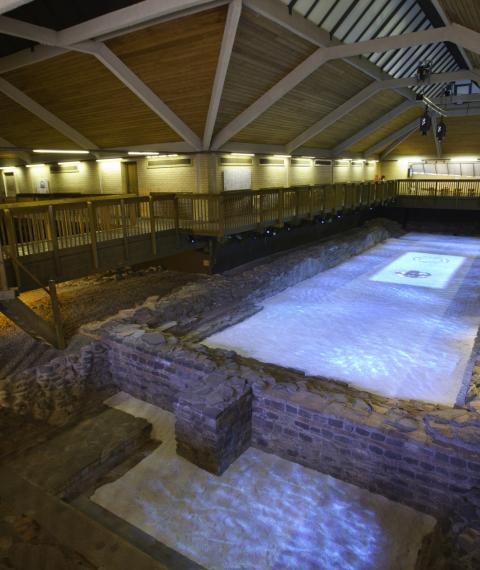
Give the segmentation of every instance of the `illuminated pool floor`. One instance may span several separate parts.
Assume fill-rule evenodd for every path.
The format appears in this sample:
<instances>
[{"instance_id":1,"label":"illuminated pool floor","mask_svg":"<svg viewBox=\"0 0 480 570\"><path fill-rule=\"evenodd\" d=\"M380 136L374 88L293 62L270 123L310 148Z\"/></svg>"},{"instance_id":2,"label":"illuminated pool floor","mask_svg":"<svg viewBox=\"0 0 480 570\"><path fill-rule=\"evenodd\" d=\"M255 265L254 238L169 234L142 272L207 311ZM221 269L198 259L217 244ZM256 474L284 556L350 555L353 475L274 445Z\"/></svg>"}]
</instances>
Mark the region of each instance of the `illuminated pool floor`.
<instances>
[{"instance_id":1,"label":"illuminated pool floor","mask_svg":"<svg viewBox=\"0 0 480 570\"><path fill-rule=\"evenodd\" d=\"M174 415L121 393L108 400L110 405L148 420L154 425L153 435L164 442L153 453L115 482L105 485L96 491L92 500L174 549L211 570L413 570L418 550L425 535L433 530L434 519L379 496L288 461L252 448L248 450L220 477L208 474L175 454Z\"/></svg>"},{"instance_id":2,"label":"illuminated pool floor","mask_svg":"<svg viewBox=\"0 0 480 570\"><path fill-rule=\"evenodd\" d=\"M306 373L345 381L359 388L394 398L416 399L448 405L454 404L466 378L467 365L480 320L478 297L480 286L480 239L411 233L400 239L392 239L340 265L288 289L265 301L262 311L240 323L208 338L205 342L208 346L227 348L260 360L302 370Z\"/></svg>"}]
</instances>

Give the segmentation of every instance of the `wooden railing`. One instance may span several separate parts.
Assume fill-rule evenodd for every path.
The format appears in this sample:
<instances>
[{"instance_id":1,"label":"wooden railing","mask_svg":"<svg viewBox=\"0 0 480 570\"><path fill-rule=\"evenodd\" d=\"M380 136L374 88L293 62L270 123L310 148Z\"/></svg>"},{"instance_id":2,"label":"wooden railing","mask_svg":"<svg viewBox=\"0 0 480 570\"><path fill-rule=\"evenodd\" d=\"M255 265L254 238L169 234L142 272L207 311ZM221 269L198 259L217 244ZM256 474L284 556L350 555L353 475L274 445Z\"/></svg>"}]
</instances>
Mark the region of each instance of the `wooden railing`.
<instances>
[{"instance_id":1,"label":"wooden railing","mask_svg":"<svg viewBox=\"0 0 480 570\"><path fill-rule=\"evenodd\" d=\"M435 179L431 180L425 179L406 179L397 181L398 188L396 193L399 196L437 198L480 198L480 180L474 179L460 179L456 180L448 179Z\"/></svg>"},{"instance_id":2,"label":"wooden railing","mask_svg":"<svg viewBox=\"0 0 480 570\"><path fill-rule=\"evenodd\" d=\"M322 216L332 215L345 211L382 205L395 197L396 185L393 181L380 183L341 184L306 187L238 191L219 194L154 194L142 197L135 196L62 200L57 200L50 203L38 202L0 205L0 241L5 259L42 254L54 255L57 264L60 251L86 245L91 248L94 268L98 267L98 245L102 242L122 239L125 243L132 237L150 235L153 253L157 254L157 233L170 231L183 232L194 235L219 237L251 230L260 231L267 226L280 226L285 223Z\"/></svg>"}]
</instances>

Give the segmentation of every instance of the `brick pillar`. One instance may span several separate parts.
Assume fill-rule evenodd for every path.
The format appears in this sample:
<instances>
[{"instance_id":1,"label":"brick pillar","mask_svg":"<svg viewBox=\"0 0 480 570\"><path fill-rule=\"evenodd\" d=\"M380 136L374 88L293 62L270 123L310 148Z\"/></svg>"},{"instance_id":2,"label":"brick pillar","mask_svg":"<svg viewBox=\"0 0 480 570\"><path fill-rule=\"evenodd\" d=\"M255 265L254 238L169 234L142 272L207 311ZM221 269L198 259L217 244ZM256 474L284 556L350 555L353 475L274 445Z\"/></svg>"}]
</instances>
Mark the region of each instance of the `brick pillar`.
<instances>
[{"instance_id":1,"label":"brick pillar","mask_svg":"<svg viewBox=\"0 0 480 570\"><path fill-rule=\"evenodd\" d=\"M238 457L249 447L251 439L252 396L250 388L244 380L237 378L227 380L212 375L199 382L194 388L182 393L175 405L175 428L177 444L177 453L196 465L216 475L221 475L229 466Z\"/></svg>"}]
</instances>

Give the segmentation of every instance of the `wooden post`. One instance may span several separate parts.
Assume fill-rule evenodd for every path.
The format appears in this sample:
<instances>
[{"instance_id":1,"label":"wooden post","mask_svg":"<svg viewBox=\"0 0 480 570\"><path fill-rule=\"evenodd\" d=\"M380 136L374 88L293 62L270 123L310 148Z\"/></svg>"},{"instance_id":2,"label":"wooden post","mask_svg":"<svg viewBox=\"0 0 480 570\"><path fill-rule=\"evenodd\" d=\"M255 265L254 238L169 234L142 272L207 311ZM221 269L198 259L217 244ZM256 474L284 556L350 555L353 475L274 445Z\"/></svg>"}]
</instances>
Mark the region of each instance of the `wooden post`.
<instances>
[{"instance_id":1,"label":"wooden post","mask_svg":"<svg viewBox=\"0 0 480 570\"><path fill-rule=\"evenodd\" d=\"M0 291L8 291L9 287L8 286L8 282L6 273L4 260L3 253L3 249L1 245L0 246Z\"/></svg>"},{"instance_id":2,"label":"wooden post","mask_svg":"<svg viewBox=\"0 0 480 570\"><path fill-rule=\"evenodd\" d=\"M52 311L54 322L55 333L57 341L57 347L60 349L64 349L66 345L65 340L62 321L60 307L57 294L56 285L54 280L49 280L49 290L51 301L52 307Z\"/></svg>"},{"instance_id":3,"label":"wooden post","mask_svg":"<svg viewBox=\"0 0 480 570\"><path fill-rule=\"evenodd\" d=\"M20 271L17 263L15 263L18 257L17 244L16 234L13 217L10 209L4 210L6 222L6 227L7 235L9 246L10 255L13 261L14 268L17 285L17 287L21 287L21 280Z\"/></svg>"},{"instance_id":4,"label":"wooden post","mask_svg":"<svg viewBox=\"0 0 480 570\"><path fill-rule=\"evenodd\" d=\"M180 225L179 208L179 204L177 195L176 194L173 198L174 221L174 227L177 244L178 245L179 245L180 233Z\"/></svg>"},{"instance_id":5,"label":"wooden post","mask_svg":"<svg viewBox=\"0 0 480 570\"><path fill-rule=\"evenodd\" d=\"M52 250L54 261L55 271L55 275L57 280L61 278L61 266L59 256L59 250L57 229L54 212L54 207L51 203L48 207L48 213L49 229L52 246Z\"/></svg>"},{"instance_id":6,"label":"wooden post","mask_svg":"<svg viewBox=\"0 0 480 570\"><path fill-rule=\"evenodd\" d=\"M216 196L218 203L219 226L218 234L220 238L225 237L226 228L225 211L224 194L223 193Z\"/></svg>"},{"instance_id":7,"label":"wooden post","mask_svg":"<svg viewBox=\"0 0 480 570\"><path fill-rule=\"evenodd\" d=\"M123 198L120 200L121 212L122 234L123 240L124 260L127 261L128 259L128 243L127 239L128 239L127 221L125 207L125 201Z\"/></svg>"},{"instance_id":8,"label":"wooden post","mask_svg":"<svg viewBox=\"0 0 480 570\"><path fill-rule=\"evenodd\" d=\"M87 200L87 207L89 223L90 231L90 236L93 266L95 270L99 270L98 252L97 248L96 229L96 215L93 202Z\"/></svg>"},{"instance_id":9,"label":"wooden post","mask_svg":"<svg viewBox=\"0 0 480 570\"><path fill-rule=\"evenodd\" d=\"M150 194L148 203L149 205L149 215L150 219L151 237L152 254L156 257L157 252L156 233L155 222L155 218L154 201L152 196Z\"/></svg>"}]
</instances>

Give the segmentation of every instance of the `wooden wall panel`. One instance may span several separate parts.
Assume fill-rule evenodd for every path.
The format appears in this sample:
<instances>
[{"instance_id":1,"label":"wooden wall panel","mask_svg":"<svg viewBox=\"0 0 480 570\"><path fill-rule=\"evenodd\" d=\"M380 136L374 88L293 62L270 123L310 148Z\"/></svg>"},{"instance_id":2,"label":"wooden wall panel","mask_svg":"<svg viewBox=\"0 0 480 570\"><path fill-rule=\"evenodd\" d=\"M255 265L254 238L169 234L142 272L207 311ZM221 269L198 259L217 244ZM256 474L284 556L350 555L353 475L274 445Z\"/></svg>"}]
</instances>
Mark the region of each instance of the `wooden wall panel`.
<instances>
[{"instance_id":1,"label":"wooden wall panel","mask_svg":"<svg viewBox=\"0 0 480 570\"><path fill-rule=\"evenodd\" d=\"M477 31L480 32L480 2L477 0L439 0L439 2L445 11L451 22L460 24L464 26Z\"/></svg>"},{"instance_id":2,"label":"wooden wall panel","mask_svg":"<svg viewBox=\"0 0 480 570\"><path fill-rule=\"evenodd\" d=\"M87 137L100 147L114 147L178 141L179 137L155 114L147 107L93 56L70 52L45 61L9 72L4 77L36 101Z\"/></svg>"},{"instance_id":3,"label":"wooden wall panel","mask_svg":"<svg viewBox=\"0 0 480 570\"><path fill-rule=\"evenodd\" d=\"M233 141L278 144L284 144L288 142L371 83L372 79L339 59L325 64L269 109L257 119L234 137Z\"/></svg>"},{"instance_id":4,"label":"wooden wall panel","mask_svg":"<svg viewBox=\"0 0 480 570\"><path fill-rule=\"evenodd\" d=\"M79 148L76 144L32 114L9 98L0 93L0 136L4 138L16 146L30 148L50 148L73 149Z\"/></svg>"},{"instance_id":5,"label":"wooden wall panel","mask_svg":"<svg viewBox=\"0 0 480 570\"><path fill-rule=\"evenodd\" d=\"M403 102L405 99L393 91L382 91L372 97L346 116L318 135L306 143L306 146L321 148L332 148L371 123Z\"/></svg>"},{"instance_id":6,"label":"wooden wall panel","mask_svg":"<svg viewBox=\"0 0 480 570\"><path fill-rule=\"evenodd\" d=\"M422 108L419 106L408 110L398 116L394 119L378 129L357 143L348 148L347 150L353 152L363 152L391 134L400 129L417 118L420 119L422 112Z\"/></svg>"},{"instance_id":7,"label":"wooden wall panel","mask_svg":"<svg viewBox=\"0 0 480 570\"><path fill-rule=\"evenodd\" d=\"M226 6L163 23L110 40L106 45L145 83L191 128L200 136L203 135L224 29L227 10Z\"/></svg>"},{"instance_id":8,"label":"wooden wall panel","mask_svg":"<svg viewBox=\"0 0 480 570\"><path fill-rule=\"evenodd\" d=\"M317 47L302 39L270 21L244 8L241 18L228 72L215 129L216 133L233 119L311 54Z\"/></svg>"}]
</instances>

